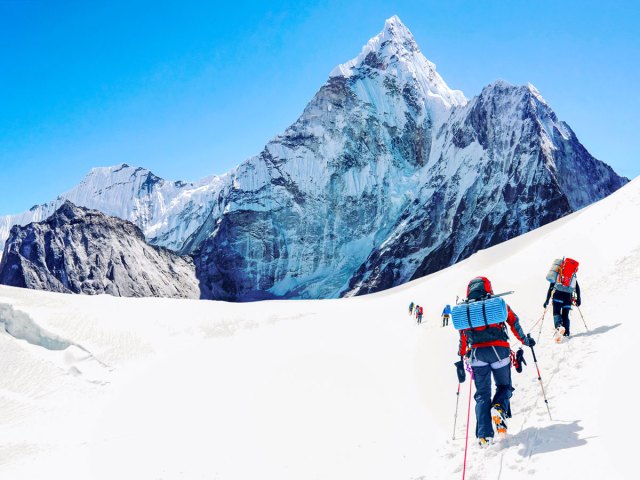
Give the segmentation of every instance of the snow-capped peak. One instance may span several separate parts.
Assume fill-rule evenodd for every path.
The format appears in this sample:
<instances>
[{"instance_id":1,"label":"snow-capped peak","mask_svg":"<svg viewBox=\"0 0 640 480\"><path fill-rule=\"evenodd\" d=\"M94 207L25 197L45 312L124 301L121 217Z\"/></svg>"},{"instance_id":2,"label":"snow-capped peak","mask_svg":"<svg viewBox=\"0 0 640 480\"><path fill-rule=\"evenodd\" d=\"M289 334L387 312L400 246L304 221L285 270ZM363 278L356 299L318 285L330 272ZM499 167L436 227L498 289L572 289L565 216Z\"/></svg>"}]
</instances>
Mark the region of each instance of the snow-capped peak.
<instances>
[{"instance_id":1,"label":"snow-capped peak","mask_svg":"<svg viewBox=\"0 0 640 480\"><path fill-rule=\"evenodd\" d=\"M386 76L392 76L402 84L409 82L416 83L425 96L442 103L445 109L466 104L467 100L462 91L450 89L436 70L436 65L428 60L421 52L412 34L396 15L386 20L383 30L366 43L358 56L345 63L338 65L330 74L330 78L342 76L348 78L360 75L364 76L382 74Z\"/></svg>"},{"instance_id":2,"label":"snow-capped peak","mask_svg":"<svg viewBox=\"0 0 640 480\"><path fill-rule=\"evenodd\" d=\"M159 178L150 171L141 167L132 167L125 163L115 165L106 167L96 167L91 169L87 174L82 181L83 184L94 184L102 182L106 182L110 184L116 179L119 181L129 181L134 178L137 177L149 176Z\"/></svg>"},{"instance_id":3,"label":"snow-capped peak","mask_svg":"<svg viewBox=\"0 0 640 480\"><path fill-rule=\"evenodd\" d=\"M382 34L389 39L395 39L397 42L405 44L412 44L416 45L415 39L409 29L404 24L397 15L394 15L386 20Z\"/></svg>"},{"instance_id":4,"label":"snow-capped peak","mask_svg":"<svg viewBox=\"0 0 640 480\"><path fill-rule=\"evenodd\" d=\"M507 92L511 93L511 96L523 97L526 95L531 95L543 104L547 105L546 101L535 86L529 82L523 85L515 85L502 79L498 79L483 88L482 95L489 95L498 94L502 96Z\"/></svg>"},{"instance_id":5,"label":"snow-capped peak","mask_svg":"<svg viewBox=\"0 0 640 480\"><path fill-rule=\"evenodd\" d=\"M383 30L378 34L369 40L363 47L360 54L356 57L343 64L339 65L330 73L330 77L340 76L349 77L353 75L363 64L370 66L375 63L384 69L392 62L402 60L411 60L412 55L417 54L421 54L413 36L406 26L405 26L396 15L386 20ZM424 58L428 65L435 70L435 65Z\"/></svg>"}]
</instances>

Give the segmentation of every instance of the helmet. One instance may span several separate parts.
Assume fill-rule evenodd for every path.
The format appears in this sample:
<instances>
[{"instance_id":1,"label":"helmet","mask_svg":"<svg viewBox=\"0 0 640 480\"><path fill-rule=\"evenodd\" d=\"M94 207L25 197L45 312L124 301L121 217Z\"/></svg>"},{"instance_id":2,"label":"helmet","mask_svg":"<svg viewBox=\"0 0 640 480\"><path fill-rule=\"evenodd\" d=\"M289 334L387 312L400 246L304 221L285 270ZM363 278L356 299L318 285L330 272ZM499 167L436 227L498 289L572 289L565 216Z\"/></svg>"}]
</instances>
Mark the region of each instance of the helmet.
<instances>
[{"instance_id":1,"label":"helmet","mask_svg":"<svg viewBox=\"0 0 640 480\"><path fill-rule=\"evenodd\" d=\"M469 282L467 290L467 298L470 300L476 300L480 299L489 295L493 295L493 291L491 283L488 278L484 277L475 277Z\"/></svg>"}]
</instances>

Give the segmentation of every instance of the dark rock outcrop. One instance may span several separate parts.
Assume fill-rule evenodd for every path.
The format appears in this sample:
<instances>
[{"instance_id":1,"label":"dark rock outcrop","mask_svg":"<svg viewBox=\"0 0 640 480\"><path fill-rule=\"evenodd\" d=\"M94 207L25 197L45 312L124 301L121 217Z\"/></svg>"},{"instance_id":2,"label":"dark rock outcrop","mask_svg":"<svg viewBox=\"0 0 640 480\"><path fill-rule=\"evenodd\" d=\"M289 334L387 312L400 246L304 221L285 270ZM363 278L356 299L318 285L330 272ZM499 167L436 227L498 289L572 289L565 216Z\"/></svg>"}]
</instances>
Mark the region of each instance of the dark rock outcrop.
<instances>
[{"instance_id":1,"label":"dark rock outcrop","mask_svg":"<svg viewBox=\"0 0 640 480\"><path fill-rule=\"evenodd\" d=\"M0 283L12 286L68 293L99 294L106 293L116 296L139 297L149 296L183 298L200 298L200 293L192 261L189 257L181 257L164 248L149 245L138 227L129 222L96 211L78 207L67 201L45 221L12 228L0 264Z\"/></svg>"}]
</instances>

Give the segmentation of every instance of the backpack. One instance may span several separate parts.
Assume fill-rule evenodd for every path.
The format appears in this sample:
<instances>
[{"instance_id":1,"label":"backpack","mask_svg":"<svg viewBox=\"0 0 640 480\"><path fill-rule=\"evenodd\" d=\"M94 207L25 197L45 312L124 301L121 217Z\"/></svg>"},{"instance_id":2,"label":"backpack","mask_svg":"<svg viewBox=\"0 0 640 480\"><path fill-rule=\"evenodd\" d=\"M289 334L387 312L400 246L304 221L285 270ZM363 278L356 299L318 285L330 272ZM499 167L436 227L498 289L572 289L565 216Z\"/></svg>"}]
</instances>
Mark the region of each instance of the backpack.
<instances>
[{"instance_id":1,"label":"backpack","mask_svg":"<svg viewBox=\"0 0 640 480\"><path fill-rule=\"evenodd\" d=\"M548 273L547 272L546 280L551 283L557 283L558 279L558 276L562 266L563 259L561 257L560 259L556 259L554 260L550 269Z\"/></svg>"},{"instance_id":2,"label":"backpack","mask_svg":"<svg viewBox=\"0 0 640 480\"><path fill-rule=\"evenodd\" d=\"M577 278L576 275L578 270L579 264L576 260L566 257L568 258L559 259L555 259L547 276L547 280L552 283L555 283L555 289L560 292L573 293L576 287Z\"/></svg>"},{"instance_id":3,"label":"backpack","mask_svg":"<svg viewBox=\"0 0 640 480\"><path fill-rule=\"evenodd\" d=\"M474 328L481 327L486 327L506 322L508 316L508 312L506 302L501 298L502 294L495 296L489 279L485 277L475 277L469 282L467 290L467 298L461 303L454 306L451 310L451 317L454 328L458 330L469 330L468 335ZM483 335L490 334L489 330L495 330L492 328L483 333L478 333L478 335Z\"/></svg>"},{"instance_id":4,"label":"backpack","mask_svg":"<svg viewBox=\"0 0 640 480\"><path fill-rule=\"evenodd\" d=\"M462 334L466 336L468 345L472 348L478 344L497 341L508 341L508 336L505 322L499 324L495 324L486 328L480 329L468 329L463 331Z\"/></svg>"},{"instance_id":5,"label":"backpack","mask_svg":"<svg viewBox=\"0 0 640 480\"><path fill-rule=\"evenodd\" d=\"M482 300L469 301L459 304L453 307L451 316L453 325L456 330L462 330L493 325L505 322L508 316L506 302L500 297L489 297Z\"/></svg>"}]
</instances>

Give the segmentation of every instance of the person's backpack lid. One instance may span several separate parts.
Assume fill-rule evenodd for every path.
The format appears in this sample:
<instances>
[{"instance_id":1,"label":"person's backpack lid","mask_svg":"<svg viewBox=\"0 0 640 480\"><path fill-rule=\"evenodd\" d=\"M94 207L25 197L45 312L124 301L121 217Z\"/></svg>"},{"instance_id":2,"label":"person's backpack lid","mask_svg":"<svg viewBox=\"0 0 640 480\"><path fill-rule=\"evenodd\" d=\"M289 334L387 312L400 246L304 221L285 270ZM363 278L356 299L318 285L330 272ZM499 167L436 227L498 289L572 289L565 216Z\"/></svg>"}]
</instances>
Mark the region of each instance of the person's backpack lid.
<instances>
[{"instance_id":1,"label":"person's backpack lid","mask_svg":"<svg viewBox=\"0 0 640 480\"><path fill-rule=\"evenodd\" d=\"M467 290L467 300L477 300L485 297L489 295L493 295L492 285L488 278L484 277L476 277L469 282Z\"/></svg>"}]
</instances>

